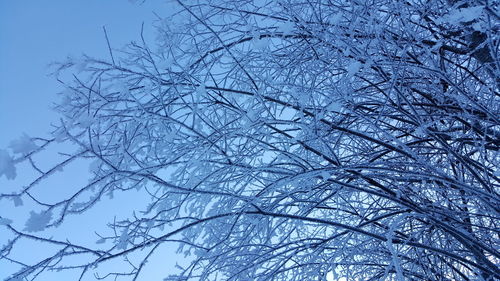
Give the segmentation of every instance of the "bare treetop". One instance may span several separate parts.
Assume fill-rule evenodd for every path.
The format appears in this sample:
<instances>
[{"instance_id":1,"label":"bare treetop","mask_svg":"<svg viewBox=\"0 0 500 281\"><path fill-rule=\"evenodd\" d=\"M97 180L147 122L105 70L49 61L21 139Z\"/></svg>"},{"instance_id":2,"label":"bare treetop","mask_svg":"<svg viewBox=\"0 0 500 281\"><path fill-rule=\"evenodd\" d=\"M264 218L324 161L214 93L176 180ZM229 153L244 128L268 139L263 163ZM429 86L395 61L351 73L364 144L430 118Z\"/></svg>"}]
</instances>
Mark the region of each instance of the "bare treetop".
<instances>
[{"instance_id":1,"label":"bare treetop","mask_svg":"<svg viewBox=\"0 0 500 281\"><path fill-rule=\"evenodd\" d=\"M500 143L498 3L491 1L326 1L273 1L213 0L209 1L176 1L180 12L167 19L158 17L156 42L133 42L121 51L111 48L108 60L85 57L58 64L57 73L71 78L61 81L66 88L56 109L62 117L50 140L24 136L11 144L14 155L0 149L0 174L14 179L17 165L26 161L38 176L32 183L18 188L14 193L0 195L1 204L14 200L34 201L41 211L32 211L24 229L16 229L3 213L0 222L12 238L1 250L0 259L19 264L19 270L6 280L42 280L45 271L76 271L80 279L140 280L150 258L167 254L160 246L178 242L180 252L193 255L165 280L499 280ZM147 198L132 215L109 222L109 232L96 234L97 243L87 247L72 241L70 232L64 241L45 236L46 232L75 219L114 193L138 192ZM33 195L39 184L76 159L91 160L89 182L64 198L47 204ZM38 262L27 264L10 254L23 239L51 245L55 249ZM40 169L35 158L47 148L70 144L74 151L49 169ZM121 262L119 269L107 266L109 261Z\"/></svg>"}]
</instances>

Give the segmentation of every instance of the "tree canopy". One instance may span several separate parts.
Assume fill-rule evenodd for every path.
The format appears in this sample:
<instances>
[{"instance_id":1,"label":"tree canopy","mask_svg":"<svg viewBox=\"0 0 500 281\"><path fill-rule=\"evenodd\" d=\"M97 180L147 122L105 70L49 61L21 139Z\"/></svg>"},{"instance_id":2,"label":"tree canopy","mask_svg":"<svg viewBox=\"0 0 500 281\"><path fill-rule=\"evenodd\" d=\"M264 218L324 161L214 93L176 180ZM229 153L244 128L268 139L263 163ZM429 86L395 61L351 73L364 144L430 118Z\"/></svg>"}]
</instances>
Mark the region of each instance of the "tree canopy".
<instances>
[{"instance_id":1,"label":"tree canopy","mask_svg":"<svg viewBox=\"0 0 500 281\"><path fill-rule=\"evenodd\" d=\"M179 12L168 18L159 18L156 26L157 42L136 41L119 51L110 47L110 58L75 57L55 66L66 89L55 108L62 116L50 139L23 137L10 145L15 157L5 150L0 150L0 174L14 179L17 165L27 163L38 176L34 181L12 193L0 194L0 201L34 200L42 211L32 212L23 230L14 227L6 217L0 221L13 238L0 249L0 259L21 263L20 269L6 280L35 280L46 271L79 271L80 280L93 277L95 269L108 272L98 278L139 280L149 258L165 254L160 245L178 242L181 252L192 254L190 263L164 280L343 280L488 280L499 279L500 143L498 1L408 0L233 0L173 1ZM138 192L149 198L135 214L109 222L109 232L97 234L98 243L90 246L74 243L69 232L66 241L48 237L45 232L78 218L110 193ZM90 181L59 201L43 201L32 194L40 181L44 181L77 158L92 161ZM10 255L22 240L34 240L57 248L32 265ZM36 156L52 146L71 145L75 151L47 170L37 167ZM124 261L119 270L106 268L106 261ZM138 257L136 264L127 260L128 256Z\"/></svg>"}]
</instances>

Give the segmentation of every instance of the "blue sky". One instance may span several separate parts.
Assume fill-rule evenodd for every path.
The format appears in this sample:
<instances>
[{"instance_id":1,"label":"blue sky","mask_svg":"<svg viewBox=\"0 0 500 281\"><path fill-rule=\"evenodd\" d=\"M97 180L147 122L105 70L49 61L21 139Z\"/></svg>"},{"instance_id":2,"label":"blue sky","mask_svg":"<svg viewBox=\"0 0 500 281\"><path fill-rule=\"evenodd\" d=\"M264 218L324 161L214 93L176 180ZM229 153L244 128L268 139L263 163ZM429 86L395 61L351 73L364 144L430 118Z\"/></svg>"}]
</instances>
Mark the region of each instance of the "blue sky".
<instances>
[{"instance_id":1,"label":"blue sky","mask_svg":"<svg viewBox=\"0 0 500 281\"><path fill-rule=\"evenodd\" d=\"M49 63L64 60L68 55L76 57L84 53L96 57L108 57L108 51L102 27L106 27L112 47L119 48L128 42L139 38L142 21L145 23L145 38L154 38L154 31L150 26L156 18L153 12L164 16L172 10L165 1L151 0L141 5L124 0L52 0L48 1L30 0L0 0L0 149L5 149L13 139L18 138L23 132L31 136L40 136L47 137L50 130L50 122L57 120L57 115L50 110L51 105L57 100L57 93L62 89L54 77L49 76L50 70ZM54 196L69 183L75 184L75 175L82 174L82 169L86 171L88 166L76 164L64 171L63 176L49 182L52 188L40 187L49 197ZM168 271L165 261L174 266L176 259L173 248L169 246L166 252L168 257L163 256L161 260L151 262L152 266L160 269L149 273L146 280L161 280ZM10 202L1 201L0 206L0 215L11 218L21 229L26 215L18 208L14 208ZM97 216L116 207L108 205L98 208L75 222L79 224L92 223ZM22 178L8 183L3 176L0 180L0 188L5 187L2 192L24 180ZM0 263L0 280L4 280L6 273L13 273L8 265ZM25 245L26 252L19 255L34 255ZM29 208L29 202L26 202L24 213ZM0 247L2 233L0 228Z\"/></svg>"},{"instance_id":2,"label":"blue sky","mask_svg":"<svg viewBox=\"0 0 500 281\"><path fill-rule=\"evenodd\" d=\"M144 20L146 26L150 26L155 17L152 11L162 15L168 12L166 1L153 0L140 5L124 0L52 0L48 1L26 0L0 0L0 147L6 147L11 140L24 132L31 136L44 134L49 128L48 124L57 117L49 109L56 98L56 94L60 89L57 81L52 77L47 77L51 70L47 67L51 62L60 61L69 55L78 56L84 53L92 56L105 57L108 53L102 26L106 26L112 46L117 48L132 40L136 40L139 35L141 24ZM152 36L153 29L146 29L146 35Z\"/></svg>"}]
</instances>

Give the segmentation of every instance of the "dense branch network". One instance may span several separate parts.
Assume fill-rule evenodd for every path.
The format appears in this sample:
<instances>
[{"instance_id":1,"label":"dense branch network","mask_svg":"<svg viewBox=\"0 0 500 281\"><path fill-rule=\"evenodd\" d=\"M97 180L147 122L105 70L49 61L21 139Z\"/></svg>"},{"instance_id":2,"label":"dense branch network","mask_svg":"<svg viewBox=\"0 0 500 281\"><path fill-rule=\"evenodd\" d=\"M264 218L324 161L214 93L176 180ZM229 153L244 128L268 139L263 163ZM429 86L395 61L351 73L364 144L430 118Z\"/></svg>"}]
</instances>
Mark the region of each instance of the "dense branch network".
<instances>
[{"instance_id":1,"label":"dense branch network","mask_svg":"<svg viewBox=\"0 0 500 281\"><path fill-rule=\"evenodd\" d=\"M499 225L500 148L498 34L498 4L485 1L294 1L177 1L181 11L169 20L158 20L158 47L154 49L144 41L131 43L126 49L111 54L111 60L90 58L62 63L57 71L66 72L79 68L83 71L65 83L64 100L56 107L62 117L52 140L31 139L38 144L11 162L29 162L40 177L14 194L2 194L0 200L29 198L45 209L35 214L33 225L23 232L5 223L13 238L2 248L0 257L22 266L10 281L36 277L44 271L77 270L82 281L94 270L105 268L107 261L125 258L127 269L95 277L139 280L149 257L162 254L161 244L179 242L181 251L194 254L191 262L166 280L337 280L341 277L354 280L492 280L500 278ZM99 244L88 247L28 232L53 228L99 204L107 193L141 191L150 198L141 211L130 217L110 223L111 235L100 235ZM30 194L37 184L76 158L93 159L91 181L62 201L47 204ZM10 257L11 250L24 238L54 245L59 251L36 264L25 264ZM38 169L33 158L57 140L77 147L74 153L48 171ZM128 260L129 256L140 257L138 264ZM72 263L72 256L84 257Z\"/></svg>"}]
</instances>

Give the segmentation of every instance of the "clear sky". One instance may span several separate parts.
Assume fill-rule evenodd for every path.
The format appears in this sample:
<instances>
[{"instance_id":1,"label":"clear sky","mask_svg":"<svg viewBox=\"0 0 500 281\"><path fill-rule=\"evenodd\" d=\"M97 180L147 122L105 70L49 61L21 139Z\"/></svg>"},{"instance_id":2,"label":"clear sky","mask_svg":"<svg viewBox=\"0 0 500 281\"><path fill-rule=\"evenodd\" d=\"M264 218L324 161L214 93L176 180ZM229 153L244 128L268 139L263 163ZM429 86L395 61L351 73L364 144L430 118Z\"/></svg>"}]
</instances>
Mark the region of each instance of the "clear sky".
<instances>
[{"instance_id":1,"label":"clear sky","mask_svg":"<svg viewBox=\"0 0 500 281\"><path fill-rule=\"evenodd\" d=\"M106 27L112 47L117 49L130 41L138 39L142 22L144 22L146 38L154 38L154 31L150 26L156 18L153 12L165 17L171 10L167 1L151 0L143 4L139 4L124 0L0 0L0 149L5 149L12 140L18 138L23 132L31 136L48 136L50 122L57 120L57 115L50 110L52 103L57 100L57 92L61 90L57 81L50 75L49 63L63 60L69 55L76 57L84 53L91 56L108 58L108 51L102 27ZM73 177L88 167L75 165L64 172L64 176L50 183L55 186L50 189L39 188L52 197L67 184L74 181ZM162 280L168 272L168 268L161 268L163 263L169 260L169 264L176 264L172 248L165 253L172 252L172 256L165 257L159 261L152 261L152 265L159 268L156 272L152 271L141 280ZM8 217L14 220L18 219L17 225L22 228L21 211L2 200L0 204L0 216ZM107 209L112 210L114 206L105 206L92 211L90 215L76 222L80 224L91 223ZM0 280L4 280L11 271L6 264L0 264ZM14 186L17 182L7 182L3 176L0 180L0 188ZM0 227L0 247L2 243L2 231ZM33 251L20 254L33 255ZM25 203L28 209L29 203Z\"/></svg>"}]
</instances>

